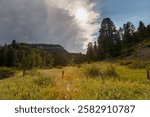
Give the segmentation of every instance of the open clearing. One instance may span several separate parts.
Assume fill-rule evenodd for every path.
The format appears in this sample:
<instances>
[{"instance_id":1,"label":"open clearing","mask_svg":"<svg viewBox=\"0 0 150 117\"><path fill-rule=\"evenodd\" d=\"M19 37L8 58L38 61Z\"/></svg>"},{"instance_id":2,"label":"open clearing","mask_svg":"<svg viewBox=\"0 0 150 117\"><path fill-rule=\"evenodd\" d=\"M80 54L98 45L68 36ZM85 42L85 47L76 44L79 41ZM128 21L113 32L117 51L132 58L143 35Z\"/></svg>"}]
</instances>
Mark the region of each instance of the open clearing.
<instances>
[{"instance_id":1,"label":"open clearing","mask_svg":"<svg viewBox=\"0 0 150 117\"><path fill-rule=\"evenodd\" d=\"M123 66L117 63L101 62L97 62L99 63L84 64L80 65L61 68L45 69L35 70L29 71L28 75L22 76L22 72L20 71L16 73L15 77L7 78L9 79L0 80L0 99L9 99L28 100L30 99L35 100L33 99L56 100L79 99L84 100L82 99L89 100L104 100L102 99L109 100L109 99L113 100L120 99L118 100L125 99L150 99L150 81L148 81L146 74L146 70L144 69L130 69L129 67ZM86 77L85 72L86 68L87 68L93 65L97 66L103 73L107 71L107 67L111 65L109 64L113 65L118 76L114 77L111 77L107 75L104 75L104 80L102 80L102 76L98 75L95 77L90 78Z\"/></svg>"}]
</instances>

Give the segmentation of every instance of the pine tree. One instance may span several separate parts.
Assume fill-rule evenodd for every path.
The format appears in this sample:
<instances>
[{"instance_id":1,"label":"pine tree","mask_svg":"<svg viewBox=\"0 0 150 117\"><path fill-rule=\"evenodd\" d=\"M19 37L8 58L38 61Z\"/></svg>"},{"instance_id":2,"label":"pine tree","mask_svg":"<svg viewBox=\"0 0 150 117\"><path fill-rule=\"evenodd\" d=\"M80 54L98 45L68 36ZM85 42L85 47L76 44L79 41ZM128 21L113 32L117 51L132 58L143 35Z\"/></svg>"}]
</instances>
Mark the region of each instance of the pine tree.
<instances>
[{"instance_id":1,"label":"pine tree","mask_svg":"<svg viewBox=\"0 0 150 117\"><path fill-rule=\"evenodd\" d=\"M131 22L127 22L127 23L123 25L123 32L124 30L123 41L122 39L123 43L123 47L126 48L131 47L134 43L133 35L135 31L135 27Z\"/></svg>"},{"instance_id":2,"label":"pine tree","mask_svg":"<svg viewBox=\"0 0 150 117\"><path fill-rule=\"evenodd\" d=\"M147 37L146 31L146 27L144 23L141 21L139 22L138 33L138 38L139 40L137 41L142 41L143 39Z\"/></svg>"},{"instance_id":3,"label":"pine tree","mask_svg":"<svg viewBox=\"0 0 150 117\"><path fill-rule=\"evenodd\" d=\"M120 55L122 50L122 45L121 38L119 33L120 32L116 30L114 34L114 40L113 38L114 42L113 40L114 46L114 50L113 57L119 56Z\"/></svg>"},{"instance_id":4,"label":"pine tree","mask_svg":"<svg viewBox=\"0 0 150 117\"><path fill-rule=\"evenodd\" d=\"M94 43L93 52L94 56L94 60L97 61L98 59L98 55L97 57L98 52L98 48L96 40Z\"/></svg>"},{"instance_id":5,"label":"pine tree","mask_svg":"<svg viewBox=\"0 0 150 117\"><path fill-rule=\"evenodd\" d=\"M8 55L7 57L8 50L7 46L5 46L1 48L0 55L0 66L7 66L7 59Z\"/></svg>"},{"instance_id":6,"label":"pine tree","mask_svg":"<svg viewBox=\"0 0 150 117\"><path fill-rule=\"evenodd\" d=\"M17 43L16 40L12 40L12 44L11 42L12 47L16 46Z\"/></svg>"},{"instance_id":7,"label":"pine tree","mask_svg":"<svg viewBox=\"0 0 150 117\"><path fill-rule=\"evenodd\" d=\"M15 49L11 47L9 47L7 55L7 66L10 67L17 67L18 66L18 62L17 53Z\"/></svg>"},{"instance_id":8,"label":"pine tree","mask_svg":"<svg viewBox=\"0 0 150 117\"><path fill-rule=\"evenodd\" d=\"M100 35L98 39L98 53L99 59L101 59L110 58L115 56L118 55L117 52L119 50L122 49L117 47L121 47L118 45L121 44L119 33L116 29L115 25L114 24L111 20L110 18L106 18L104 19L103 20L101 24ZM119 49L117 50L115 49Z\"/></svg>"},{"instance_id":9,"label":"pine tree","mask_svg":"<svg viewBox=\"0 0 150 117\"><path fill-rule=\"evenodd\" d=\"M147 32L146 30L149 40L150 38L150 24L148 25L147 26Z\"/></svg>"},{"instance_id":10,"label":"pine tree","mask_svg":"<svg viewBox=\"0 0 150 117\"><path fill-rule=\"evenodd\" d=\"M86 52L87 59L89 62L94 60L94 54L93 45L90 41L88 44L87 53Z\"/></svg>"}]
</instances>

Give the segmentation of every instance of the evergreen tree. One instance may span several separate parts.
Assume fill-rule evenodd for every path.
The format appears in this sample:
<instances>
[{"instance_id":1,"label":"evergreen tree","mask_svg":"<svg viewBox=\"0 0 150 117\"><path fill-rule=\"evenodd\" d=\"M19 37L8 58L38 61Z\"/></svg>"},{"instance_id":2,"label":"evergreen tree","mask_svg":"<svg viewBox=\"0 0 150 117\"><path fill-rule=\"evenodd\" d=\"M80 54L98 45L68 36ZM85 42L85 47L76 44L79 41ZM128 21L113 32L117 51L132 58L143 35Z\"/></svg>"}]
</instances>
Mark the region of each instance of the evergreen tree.
<instances>
[{"instance_id":1,"label":"evergreen tree","mask_svg":"<svg viewBox=\"0 0 150 117\"><path fill-rule=\"evenodd\" d=\"M114 40L113 38L114 42L113 40L114 46L114 50L113 57L119 56L120 55L122 50L122 45L121 38L119 33L120 32L116 30L114 34Z\"/></svg>"},{"instance_id":2,"label":"evergreen tree","mask_svg":"<svg viewBox=\"0 0 150 117\"><path fill-rule=\"evenodd\" d=\"M14 46L17 44L16 40L12 40L12 41L11 45Z\"/></svg>"},{"instance_id":3,"label":"evergreen tree","mask_svg":"<svg viewBox=\"0 0 150 117\"><path fill-rule=\"evenodd\" d=\"M5 46L1 48L0 53L0 66L7 66L7 59L8 55L7 57L8 50L7 46Z\"/></svg>"},{"instance_id":4,"label":"evergreen tree","mask_svg":"<svg viewBox=\"0 0 150 117\"><path fill-rule=\"evenodd\" d=\"M94 54L93 45L90 41L88 44L87 53L86 52L87 59L89 62L94 60Z\"/></svg>"},{"instance_id":5,"label":"evergreen tree","mask_svg":"<svg viewBox=\"0 0 150 117\"><path fill-rule=\"evenodd\" d=\"M126 48L131 47L134 43L133 35L135 31L135 27L131 22L127 22L127 23L123 25L124 34L123 37L123 41L122 39L123 43L123 47Z\"/></svg>"},{"instance_id":6,"label":"evergreen tree","mask_svg":"<svg viewBox=\"0 0 150 117\"><path fill-rule=\"evenodd\" d=\"M96 41L94 43L93 52L94 56L94 60L98 60L98 55L97 57L98 51L98 47Z\"/></svg>"},{"instance_id":7,"label":"evergreen tree","mask_svg":"<svg viewBox=\"0 0 150 117\"><path fill-rule=\"evenodd\" d=\"M111 20L110 18L106 18L104 19L103 20L101 24L100 35L98 39L98 49L99 59L110 58L115 56L118 55L117 52L119 50L122 49L117 47L121 47L118 45L121 44L119 33L116 29L115 25L114 24ZM119 49L117 50L115 49Z\"/></svg>"},{"instance_id":8,"label":"evergreen tree","mask_svg":"<svg viewBox=\"0 0 150 117\"><path fill-rule=\"evenodd\" d=\"M138 33L138 38L139 40L137 41L142 41L143 39L147 37L146 31L146 27L144 23L141 21L139 22Z\"/></svg>"},{"instance_id":9,"label":"evergreen tree","mask_svg":"<svg viewBox=\"0 0 150 117\"><path fill-rule=\"evenodd\" d=\"M146 31L147 29L146 33L149 40L150 38L150 24L146 26L148 27L147 28Z\"/></svg>"},{"instance_id":10,"label":"evergreen tree","mask_svg":"<svg viewBox=\"0 0 150 117\"><path fill-rule=\"evenodd\" d=\"M139 23L138 32L141 33L145 32L146 27L144 23L141 21Z\"/></svg>"},{"instance_id":11,"label":"evergreen tree","mask_svg":"<svg viewBox=\"0 0 150 117\"><path fill-rule=\"evenodd\" d=\"M17 67L18 66L18 62L17 53L15 49L11 47L8 48L7 59L7 66L10 67Z\"/></svg>"}]
</instances>

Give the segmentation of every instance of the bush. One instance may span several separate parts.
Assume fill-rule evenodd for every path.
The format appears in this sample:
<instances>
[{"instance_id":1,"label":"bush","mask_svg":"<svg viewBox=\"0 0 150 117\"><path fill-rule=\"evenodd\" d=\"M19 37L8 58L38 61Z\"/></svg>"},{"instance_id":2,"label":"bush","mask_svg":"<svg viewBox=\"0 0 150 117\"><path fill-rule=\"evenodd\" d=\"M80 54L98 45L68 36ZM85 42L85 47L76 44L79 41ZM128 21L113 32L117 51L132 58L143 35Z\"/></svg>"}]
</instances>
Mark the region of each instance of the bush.
<instances>
[{"instance_id":1,"label":"bush","mask_svg":"<svg viewBox=\"0 0 150 117\"><path fill-rule=\"evenodd\" d=\"M101 75L101 73L100 68L95 65L91 65L91 66L86 67L84 73L86 77L90 78L99 77L97 76Z\"/></svg>"},{"instance_id":2,"label":"bush","mask_svg":"<svg viewBox=\"0 0 150 117\"><path fill-rule=\"evenodd\" d=\"M83 65L79 64L78 63L77 68L81 68L82 66Z\"/></svg>"},{"instance_id":3,"label":"bush","mask_svg":"<svg viewBox=\"0 0 150 117\"><path fill-rule=\"evenodd\" d=\"M121 65L127 66L133 63L132 61L121 61L120 64Z\"/></svg>"},{"instance_id":4,"label":"bush","mask_svg":"<svg viewBox=\"0 0 150 117\"><path fill-rule=\"evenodd\" d=\"M4 68L0 68L0 80L3 79L8 78L14 76L15 72L16 71L10 68L2 67Z\"/></svg>"},{"instance_id":5,"label":"bush","mask_svg":"<svg viewBox=\"0 0 150 117\"><path fill-rule=\"evenodd\" d=\"M116 71L116 68L112 65L108 66L107 67L107 71L106 69L105 75L111 77L118 77L118 75Z\"/></svg>"},{"instance_id":6,"label":"bush","mask_svg":"<svg viewBox=\"0 0 150 117\"><path fill-rule=\"evenodd\" d=\"M137 61L139 60L135 61L131 64L129 66L130 68L135 69L143 69L148 68L146 67L150 65L150 62L146 61Z\"/></svg>"},{"instance_id":7,"label":"bush","mask_svg":"<svg viewBox=\"0 0 150 117\"><path fill-rule=\"evenodd\" d=\"M40 77L34 80L34 83L38 85L39 86L43 86L54 85L55 82L54 81L51 77L42 77L44 76Z\"/></svg>"}]
</instances>

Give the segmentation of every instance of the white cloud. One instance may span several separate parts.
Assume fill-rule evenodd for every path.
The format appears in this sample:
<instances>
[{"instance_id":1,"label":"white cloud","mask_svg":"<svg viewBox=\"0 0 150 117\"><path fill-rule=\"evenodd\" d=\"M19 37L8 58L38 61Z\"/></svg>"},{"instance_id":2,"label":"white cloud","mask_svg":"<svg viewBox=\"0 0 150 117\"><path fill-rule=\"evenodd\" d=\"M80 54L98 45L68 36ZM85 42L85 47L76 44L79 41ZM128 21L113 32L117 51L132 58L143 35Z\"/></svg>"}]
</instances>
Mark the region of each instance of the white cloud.
<instances>
[{"instance_id":1,"label":"white cloud","mask_svg":"<svg viewBox=\"0 0 150 117\"><path fill-rule=\"evenodd\" d=\"M87 44L89 41L93 41L94 38L93 33L95 33L99 26L96 22L99 17L100 17L100 13L96 12L95 8L96 4L94 1L88 0L54 0L56 1L52 0L46 0L47 3L50 9L48 10L51 10L51 6L52 7L56 6L55 7L66 11L67 14L65 15L68 15L73 18L71 19L74 24L76 29L76 34L74 35L73 33L74 39L74 40L76 43L80 43L82 44L83 42L83 49L85 49L87 45ZM81 8L81 9L85 9L88 15L86 20L81 22L76 19L75 20L75 15L77 10ZM71 27L69 28L74 28L72 27ZM96 23L93 23L94 22Z\"/></svg>"}]
</instances>

